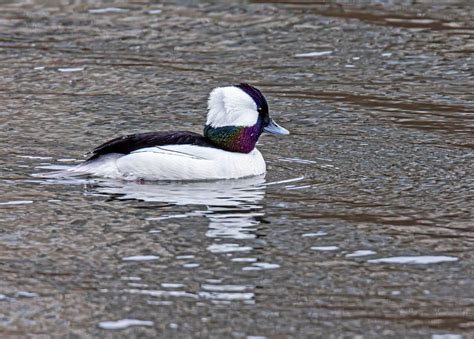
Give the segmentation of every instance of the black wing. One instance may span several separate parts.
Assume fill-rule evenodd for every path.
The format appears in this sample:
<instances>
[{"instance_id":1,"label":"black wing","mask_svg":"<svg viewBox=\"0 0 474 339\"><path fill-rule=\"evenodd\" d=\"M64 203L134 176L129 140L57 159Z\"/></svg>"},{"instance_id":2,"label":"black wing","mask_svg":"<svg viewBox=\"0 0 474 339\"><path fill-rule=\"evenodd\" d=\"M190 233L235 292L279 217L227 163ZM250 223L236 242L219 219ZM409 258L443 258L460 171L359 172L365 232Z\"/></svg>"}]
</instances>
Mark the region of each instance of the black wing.
<instances>
[{"instance_id":1,"label":"black wing","mask_svg":"<svg viewBox=\"0 0 474 339\"><path fill-rule=\"evenodd\" d=\"M196 145L206 147L211 147L216 148L216 146L203 136L197 133L182 131L178 131L174 132L153 132L133 134L119 137L109 141L99 146L92 151L93 154L87 161L95 159L102 155L112 153L128 154L138 149L157 146L174 145Z\"/></svg>"}]
</instances>

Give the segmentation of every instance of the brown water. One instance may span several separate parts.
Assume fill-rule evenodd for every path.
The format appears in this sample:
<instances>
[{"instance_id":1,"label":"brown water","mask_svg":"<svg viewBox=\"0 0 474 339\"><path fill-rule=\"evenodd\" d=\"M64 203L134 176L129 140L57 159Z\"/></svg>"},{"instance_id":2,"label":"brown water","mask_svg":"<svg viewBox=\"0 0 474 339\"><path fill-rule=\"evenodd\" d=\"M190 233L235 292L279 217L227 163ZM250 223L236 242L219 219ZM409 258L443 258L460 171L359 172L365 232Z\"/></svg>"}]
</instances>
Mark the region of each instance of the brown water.
<instances>
[{"instance_id":1,"label":"brown water","mask_svg":"<svg viewBox=\"0 0 474 339\"><path fill-rule=\"evenodd\" d=\"M357 6L352 3L210 4L197 2L168 4L80 1L0 1L0 223L0 332L1 336L47 335L182 337L290 337L391 336L468 338L474 331L473 115L474 11L471 0L459 1L367 1ZM266 178L207 183L130 183L86 179L44 180L31 175L80 161L85 153L102 142L120 134L153 130L186 129L200 132L204 120L207 94L213 87L249 81L265 92L274 118L293 133L287 137L263 136L259 146L269 165ZM123 319L144 320L124 329L112 329L124 323L106 323Z\"/></svg>"}]
</instances>

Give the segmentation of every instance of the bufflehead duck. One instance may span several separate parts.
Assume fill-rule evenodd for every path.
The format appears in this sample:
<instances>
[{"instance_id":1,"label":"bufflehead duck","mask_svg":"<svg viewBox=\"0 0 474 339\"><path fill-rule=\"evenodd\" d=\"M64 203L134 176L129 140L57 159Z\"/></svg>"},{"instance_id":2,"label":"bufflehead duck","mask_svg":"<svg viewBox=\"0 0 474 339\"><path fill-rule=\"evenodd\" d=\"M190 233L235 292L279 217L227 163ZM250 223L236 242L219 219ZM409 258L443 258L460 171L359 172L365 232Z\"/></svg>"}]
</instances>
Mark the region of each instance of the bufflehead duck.
<instances>
[{"instance_id":1,"label":"bufflehead duck","mask_svg":"<svg viewBox=\"0 0 474 339\"><path fill-rule=\"evenodd\" d=\"M261 175L266 172L266 165L261 153L254 147L263 131L274 134L289 134L288 130L278 125L270 118L266 99L258 89L248 84L243 83L233 86L215 88L209 95L207 120L204 129L204 135L186 131L141 133L124 136L111 140L94 149L90 158L68 171L75 173L130 180L200 180L231 179Z\"/></svg>"}]
</instances>

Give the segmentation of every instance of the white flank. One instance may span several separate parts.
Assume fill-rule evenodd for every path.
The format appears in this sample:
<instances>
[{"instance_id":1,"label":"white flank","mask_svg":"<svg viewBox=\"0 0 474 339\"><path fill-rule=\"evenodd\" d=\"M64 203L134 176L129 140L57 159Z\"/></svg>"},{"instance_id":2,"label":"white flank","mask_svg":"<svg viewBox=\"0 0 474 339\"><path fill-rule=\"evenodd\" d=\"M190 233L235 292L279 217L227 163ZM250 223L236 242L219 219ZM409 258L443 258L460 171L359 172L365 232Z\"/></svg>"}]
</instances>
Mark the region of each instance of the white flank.
<instances>
[{"instance_id":1,"label":"white flank","mask_svg":"<svg viewBox=\"0 0 474 339\"><path fill-rule=\"evenodd\" d=\"M220 149L190 145L170 145L168 146L144 148L127 155L117 154L108 154L90 162L86 162L70 169L69 172L89 174L110 178L132 180L142 179L149 180L209 180L241 178L260 175L266 172L265 162L260 152L256 149L249 153L228 152Z\"/></svg>"},{"instance_id":2,"label":"white flank","mask_svg":"<svg viewBox=\"0 0 474 339\"><path fill-rule=\"evenodd\" d=\"M206 124L213 127L236 126L254 126L258 118L257 106L253 99L249 95L239 88L232 86L216 88L209 94L208 107L209 111L207 116L207 120Z\"/></svg>"},{"instance_id":3,"label":"white flank","mask_svg":"<svg viewBox=\"0 0 474 339\"><path fill-rule=\"evenodd\" d=\"M120 178L124 178L124 176L118 169L116 165L116 160L124 156L122 155L124 154L112 153L101 156L95 160L88 162L82 163L77 166L67 169L68 173L69 172L80 174L88 174L100 176L108 178L114 178L118 179Z\"/></svg>"}]
</instances>

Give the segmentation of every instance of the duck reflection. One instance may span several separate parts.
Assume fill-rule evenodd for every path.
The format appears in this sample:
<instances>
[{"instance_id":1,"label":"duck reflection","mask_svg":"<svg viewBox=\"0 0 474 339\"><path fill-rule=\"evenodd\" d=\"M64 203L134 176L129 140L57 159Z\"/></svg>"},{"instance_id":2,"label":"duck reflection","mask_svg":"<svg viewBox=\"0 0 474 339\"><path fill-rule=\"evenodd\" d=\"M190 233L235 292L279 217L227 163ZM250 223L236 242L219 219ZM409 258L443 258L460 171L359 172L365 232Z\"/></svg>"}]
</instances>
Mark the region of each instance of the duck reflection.
<instances>
[{"instance_id":1,"label":"duck reflection","mask_svg":"<svg viewBox=\"0 0 474 339\"><path fill-rule=\"evenodd\" d=\"M205 216L209 221L209 227L205 235L214 240L206 249L212 253L225 253L236 252L243 253L253 250L250 246L241 240L256 238L256 228L263 214L261 202L265 195L264 177L253 177L245 179L208 182L161 182L147 183L114 181L106 182L101 182L92 189L90 193L111 195L118 199L133 199L148 202L191 206L186 212L179 214L164 214L147 220L161 220L199 216ZM240 285L227 283L223 280L219 279L201 284L199 290L194 293L178 290L174 291L127 289L128 293L145 294L161 298L178 297L192 297L196 299L208 300L214 303L229 303L238 301L249 304L255 303L255 288L252 284ZM237 241L228 241L232 239Z\"/></svg>"},{"instance_id":2,"label":"duck reflection","mask_svg":"<svg viewBox=\"0 0 474 339\"><path fill-rule=\"evenodd\" d=\"M220 239L233 239L237 240L252 239L256 237L256 226L260 223L259 219L263 216L261 201L265 195L264 176L243 179L209 182L155 182L151 183L112 181L99 181L90 189L90 193L113 195L116 199L123 200L133 199L148 202L158 202L173 205L187 205L196 207L183 214L162 215L148 220L161 220L175 218L182 218L200 215L205 216L209 221L209 228L205 235L210 238L219 239L218 243L211 244L207 249L214 253L240 252L249 250L253 248L235 243L223 243Z\"/></svg>"},{"instance_id":3,"label":"duck reflection","mask_svg":"<svg viewBox=\"0 0 474 339\"><path fill-rule=\"evenodd\" d=\"M249 178L241 179L213 181L177 182L145 182L106 180L96 181L95 191L99 193L119 195L119 199L134 199L147 202L161 202L178 205L208 205L209 209L218 212L226 213L225 207L241 207L245 209L254 207L265 196L264 185L265 180L263 176L258 176Z\"/></svg>"},{"instance_id":4,"label":"duck reflection","mask_svg":"<svg viewBox=\"0 0 474 339\"><path fill-rule=\"evenodd\" d=\"M264 216L262 202L267 184L263 176L249 178L209 182L131 182L101 179L92 179L76 177L64 178L53 178L49 177L41 184L66 184L83 185L86 189L86 194L96 196L105 196L117 200L134 200L163 205L165 208L159 210L161 214L146 219L148 220L161 220L202 216L208 219L208 228L205 235L211 240L206 249L214 255L235 253L229 258L238 270L259 269L265 269L251 253L254 248L251 239L257 238L257 228ZM161 289L144 289L140 286L148 286L127 281L127 287L122 290L126 293L143 295L160 299L179 298L190 298L202 300L208 300L213 303L229 303L238 301L248 304L255 304L255 287L252 283L240 284L235 284L224 278L206 279L197 290L193 291L180 284L163 284ZM169 302L160 300L156 301L148 300L148 303ZM185 208L173 208L173 206L185 206Z\"/></svg>"}]
</instances>

